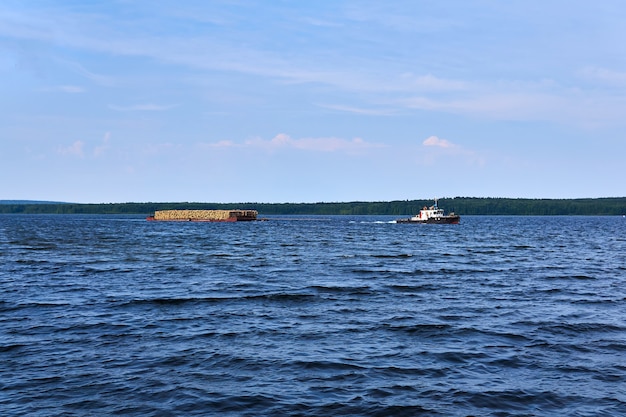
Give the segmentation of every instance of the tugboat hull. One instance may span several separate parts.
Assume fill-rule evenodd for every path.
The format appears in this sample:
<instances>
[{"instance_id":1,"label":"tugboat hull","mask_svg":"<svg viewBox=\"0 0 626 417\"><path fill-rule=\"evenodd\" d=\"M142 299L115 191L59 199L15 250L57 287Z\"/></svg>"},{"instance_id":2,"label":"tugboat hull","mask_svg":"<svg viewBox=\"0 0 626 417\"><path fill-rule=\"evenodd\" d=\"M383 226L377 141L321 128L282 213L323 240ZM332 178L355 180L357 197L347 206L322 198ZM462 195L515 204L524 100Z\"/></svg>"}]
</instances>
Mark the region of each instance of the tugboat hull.
<instances>
[{"instance_id":1,"label":"tugboat hull","mask_svg":"<svg viewBox=\"0 0 626 417\"><path fill-rule=\"evenodd\" d=\"M460 223L460 216L452 213L446 215L443 210L438 207L436 198L434 205L429 207L425 207L416 215L409 218L397 219L395 223L405 223L428 224L456 224Z\"/></svg>"},{"instance_id":2,"label":"tugboat hull","mask_svg":"<svg viewBox=\"0 0 626 417\"><path fill-rule=\"evenodd\" d=\"M453 216L448 216L432 218L429 218L425 220L415 220L410 218L404 219L397 219L395 223L401 223L424 224L460 224L460 216L455 215Z\"/></svg>"}]
</instances>

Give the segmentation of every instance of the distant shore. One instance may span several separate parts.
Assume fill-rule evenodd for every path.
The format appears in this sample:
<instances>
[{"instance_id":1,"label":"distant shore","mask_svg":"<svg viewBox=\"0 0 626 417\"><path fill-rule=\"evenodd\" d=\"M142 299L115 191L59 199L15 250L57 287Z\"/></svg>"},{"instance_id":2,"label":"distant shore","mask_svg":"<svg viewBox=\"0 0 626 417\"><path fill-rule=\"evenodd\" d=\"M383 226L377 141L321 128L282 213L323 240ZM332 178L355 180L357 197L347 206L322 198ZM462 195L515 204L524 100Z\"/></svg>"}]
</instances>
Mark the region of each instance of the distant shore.
<instances>
[{"instance_id":1,"label":"distant shore","mask_svg":"<svg viewBox=\"0 0 626 417\"><path fill-rule=\"evenodd\" d=\"M264 215L405 215L417 213L422 207L433 205L433 200L399 200L383 202L360 202L278 203L257 203L251 202L229 203L177 202L156 203L152 202L143 202L88 204L16 200L0 200L0 214L135 214L150 215L156 210L179 209L212 210L239 209L248 209L255 210ZM626 215L626 197L566 199L529 199L456 197L438 199L439 206L449 212L454 212L463 215Z\"/></svg>"}]
</instances>

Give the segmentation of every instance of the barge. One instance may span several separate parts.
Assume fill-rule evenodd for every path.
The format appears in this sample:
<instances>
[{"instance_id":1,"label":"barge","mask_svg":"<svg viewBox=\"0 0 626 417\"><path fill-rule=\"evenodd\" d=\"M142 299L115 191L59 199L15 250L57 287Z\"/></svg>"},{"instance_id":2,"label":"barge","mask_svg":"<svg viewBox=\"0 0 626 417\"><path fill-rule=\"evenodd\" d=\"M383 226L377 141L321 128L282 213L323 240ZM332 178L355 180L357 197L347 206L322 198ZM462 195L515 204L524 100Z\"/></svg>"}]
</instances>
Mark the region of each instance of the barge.
<instances>
[{"instance_id":1,"label":"barge","mask_svg":"<svg viewBox=\"0 0 626 417\"><path fill-rule=\"evenodd\" d=\"M244 210L238 209L236 210L156 210L153 216L148 216L145 220L152 221L176 221L199 222L228 222L249 221L253 221L257 220L258 211L254 210Z\"/></svg>"},{"instance_id":2,"label":"barge","mask_svg":"<svg viewBox=\"0 0 626 417\"><path fill-rule=\"evenodd\" d=\"M427 207L426 206L417 214L409 218L397 219L395 223L408 223L431 224L456 224L460 223L460 216L453 213L446 215L443 209L440 209L437 204L437 199L435 199L433 206Z\"/></svg>"}]
</instances>

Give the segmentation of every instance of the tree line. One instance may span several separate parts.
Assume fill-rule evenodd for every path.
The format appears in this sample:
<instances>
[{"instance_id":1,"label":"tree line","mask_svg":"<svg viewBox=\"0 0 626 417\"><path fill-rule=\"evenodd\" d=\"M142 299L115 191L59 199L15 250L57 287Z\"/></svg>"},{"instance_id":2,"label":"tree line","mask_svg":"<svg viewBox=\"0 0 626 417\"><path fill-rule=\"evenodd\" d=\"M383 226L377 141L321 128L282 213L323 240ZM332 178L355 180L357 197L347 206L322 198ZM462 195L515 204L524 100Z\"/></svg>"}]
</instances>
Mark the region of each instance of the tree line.
<instances>
[{"instance_id":1,"label":"tree line","mask_svg":"<svg viewBox=\"0 0 626 417\"><path fill-rule=\"evenodd\" d=\"M83 204L67 203L16 203L0 204L0 213L47 214L136 214L151 215L157 210L176 209L201 209L205 210L224 209L255 209L262 215L390 215L403 216L417 213L422 207L434 205L432 200L395 200L397 201L365 202L358 201L350 202L286 203L217 203L183 202L158 203L152 202L138 203L134 202L124 203ZM462 215L626 215L626 197L611 198L561 199L528 199L455 197L438 199L438 205L446 211Z\"/></svg>"}]
</instances>

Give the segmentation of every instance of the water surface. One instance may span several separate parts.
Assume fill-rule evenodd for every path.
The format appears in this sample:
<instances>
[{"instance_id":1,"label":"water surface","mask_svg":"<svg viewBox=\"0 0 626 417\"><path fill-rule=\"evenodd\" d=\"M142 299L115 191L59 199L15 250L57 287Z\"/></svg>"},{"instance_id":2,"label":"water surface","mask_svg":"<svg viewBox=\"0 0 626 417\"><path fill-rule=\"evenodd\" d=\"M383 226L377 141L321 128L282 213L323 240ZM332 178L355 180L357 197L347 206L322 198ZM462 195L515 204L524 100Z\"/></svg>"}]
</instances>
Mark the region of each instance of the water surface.
<instances>
[{"instance_id":1,"label":"water surface","mask_svg":"<svg viewBox=\"0 0 626 417\"><path fill-rule=\"evenodd\" d=\"M274 217L263 223L155 223L136 216L2 215L0 219L0 415L17 416L121 415L125 416L226 415L497 416L626 416L626 219L619 217L463 217L461 225L429 225L395 224L386 216Z\"/></svg>"}]
</instances>

